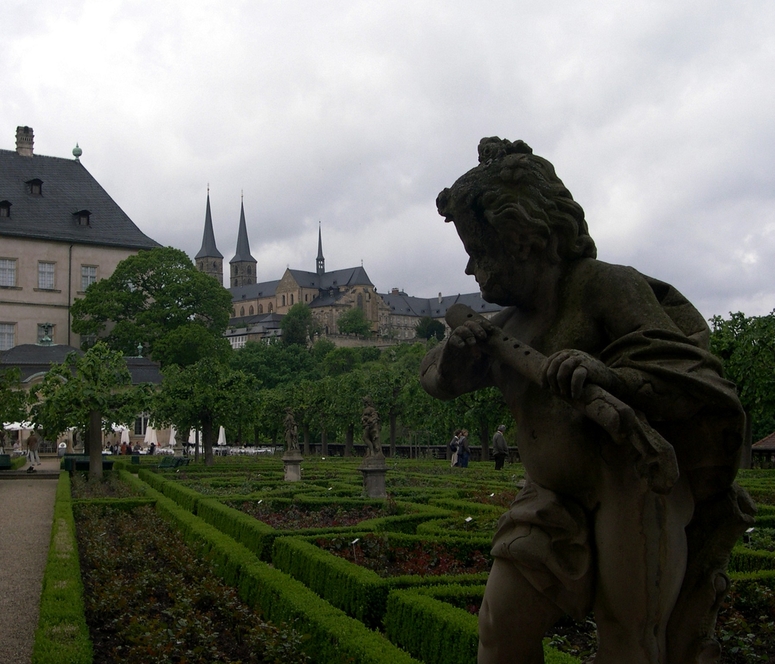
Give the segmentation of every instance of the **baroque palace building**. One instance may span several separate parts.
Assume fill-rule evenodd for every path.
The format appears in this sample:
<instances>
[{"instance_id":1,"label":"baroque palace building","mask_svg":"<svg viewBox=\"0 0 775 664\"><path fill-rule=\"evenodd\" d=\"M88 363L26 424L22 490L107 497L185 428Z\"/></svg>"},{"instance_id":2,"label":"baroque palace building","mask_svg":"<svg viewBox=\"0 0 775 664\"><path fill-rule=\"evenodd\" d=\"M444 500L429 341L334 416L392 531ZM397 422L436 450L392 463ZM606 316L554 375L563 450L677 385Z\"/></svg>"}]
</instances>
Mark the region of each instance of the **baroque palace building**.
<instances>
[{"instance_id":1,"label":"baroque palace building","mask_svg":"<svg viewBox=\"0 0 775 664\"><path fill-rule=\"evenodd\" d=\"M76 145L71 159L34 154L33 131L30 127L16 127L16 150L0 150L0 352L24 344L35 344L41 340L71 346L80 346L82 340L71 330L70 307L76 297L82 296L89 284L110 275L120 261L142 250L160 245L144 234L112 199L80 162L81 149Z\"/></svg>"},{"instance_id":2,"label":"baroque palace building","mask_svg":"<svg viewBox=\"0 0 775 664\"><path fill-rule=\"evenodd\" d=\"M423 298L411 296L396 288L387 293L379 293L362 266L326 271L322 245L322 232L319 227L315 272L287 268L279 280L257 282L257 260L251 255L243 203L241 207L235 256L230 260L229 290L232 297L232 316L226 335L234 349L241 347L249 340L267 340L281 336L280 320L295 303L308 304L323 334L339 345L388 344L398 341L410 341L416 338L415 328L420 319L427 316L443 322L447 309L455 303L464 303L488 318L501 310L500 306L484 301L479 293ZM197 268L223 283L223 256L216 245L208 190L202 246L195 257ZM339 334L337 323L340 315L354 307L360 308L371 325L372 336L370 341Z\"/></svg>"}]
</instances>

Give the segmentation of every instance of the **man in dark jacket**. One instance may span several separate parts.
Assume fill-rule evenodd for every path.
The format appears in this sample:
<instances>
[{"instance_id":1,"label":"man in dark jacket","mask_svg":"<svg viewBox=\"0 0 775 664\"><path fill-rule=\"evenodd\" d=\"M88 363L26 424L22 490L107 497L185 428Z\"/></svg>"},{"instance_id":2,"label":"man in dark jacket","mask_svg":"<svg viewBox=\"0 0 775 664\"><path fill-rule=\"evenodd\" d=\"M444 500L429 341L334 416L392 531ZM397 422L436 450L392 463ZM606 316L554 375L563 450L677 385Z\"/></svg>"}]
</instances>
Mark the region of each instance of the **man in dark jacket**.
<instances>
[{"instance_id":1,"label":"man in dark jacket","mask_svg":"<svg viewBox=\"0 0 775 664\"><path fill-rule=\"evenodd\" d=\"M492 439L493 447L493 454L495 461L495 470L499 470L503 468L505 460L508 454L508 447L503 434L506 428L502 423L498 428Z\"/></svg>"}]
</instances>

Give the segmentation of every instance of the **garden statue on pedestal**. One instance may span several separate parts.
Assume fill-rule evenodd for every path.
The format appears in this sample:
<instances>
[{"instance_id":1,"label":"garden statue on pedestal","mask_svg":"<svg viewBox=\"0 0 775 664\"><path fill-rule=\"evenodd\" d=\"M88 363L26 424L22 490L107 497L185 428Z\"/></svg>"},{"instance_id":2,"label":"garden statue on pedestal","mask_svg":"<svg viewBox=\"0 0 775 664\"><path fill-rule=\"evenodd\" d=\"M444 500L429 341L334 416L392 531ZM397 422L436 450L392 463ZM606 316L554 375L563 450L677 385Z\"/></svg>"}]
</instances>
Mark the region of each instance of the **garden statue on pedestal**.
<instances>
[{"instance_id":1,"label":"garden statue on pedestal","mask_svg":"<svg viewBox=\"0 0 775 664\"><path fill-rule=\"evenodd\" d=\"M733 544L753 519L754 506L745 492L734 484L743 436L744 415L732 384L722 379L720 362L708 352L709 331L701 314L674 288L629 268L600 262L582 211L547 160L534 155L526 143L490 138L479 142L479 164L436 199L440 215L453 222L470 258L465 272L475 276L484 299L507 307L489 321L464 308L451 308L446 319L452 329L449 339L426 354L421 369L423 387L432 395L446 400L488 386L498 386L517 423L517 443L528 475L525 486L499 522L492 549L494 560L480 613L479 664L543 663L542 636L565 613L581 621L592 610L598 628L597 664L709 664L719 661L720 648L713 636L718 608L730 584L725 570Z\"/></svg>"},{"instance_id":2,"label":"garden statue on pedestal","mask_svg":"<svg viewBox=\"0 0 775 664\"><path fill-rule=\"evenodd\" d=\"M284 419L284 427L285 451L283 455L284 471L284 477L285 481L299 481L301 478L301 469L300 465L303 459L299 450L298 439L298 429L291 407L286 408L286 415Z\"/></svg>"},{"instance_id":3,"label":"garden statue on pedestal","mask_svg":"<svg viewBox=\"0 0 775 664\"><path fill-rule=\"evenodd\" d=\"M387 498L386 487L386 476L387 468L380 440L380 422L378 413L371 398L367 396L363 398L364 407L361 420L363 428L363 440L366 447L366 454L360 468L363 475L363 490L364 496L372 498Z\"/></svg>"},{"instance_id":4,"label":"garden statue on pedestal","mask_svg":"<svg viewBox=\"0 0 775 664\"><path fill-rule=\"evenodd\" d=\"M364 408L361 419L363 430L362 440L366 446L366 458L375 460L384 459L380 439L380 422L378 413L370 396L363 397Z\"/></svg>"}]
</instances>

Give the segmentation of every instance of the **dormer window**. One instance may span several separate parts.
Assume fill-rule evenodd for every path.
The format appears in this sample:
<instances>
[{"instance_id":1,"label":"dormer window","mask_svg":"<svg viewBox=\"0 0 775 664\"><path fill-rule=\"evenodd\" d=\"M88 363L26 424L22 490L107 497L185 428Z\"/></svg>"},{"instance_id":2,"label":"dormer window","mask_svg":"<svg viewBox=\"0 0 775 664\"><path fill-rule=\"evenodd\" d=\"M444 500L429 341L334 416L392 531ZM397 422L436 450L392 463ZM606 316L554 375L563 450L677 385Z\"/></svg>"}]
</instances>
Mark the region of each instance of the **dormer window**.
<instances>
[{"instance_id":1,"label":"dormer window","mask_svg":"<svg viewBox=\"0 0 775 664\"><path fill-rule=\"evenodd\" d=\"M43 181L36 178L26 182L27 187L30 194L39 196L42 195L42 189Z\"/></svg>"},{"instance_id":2,"label":"dormer window","mask_svg":"<svg viewBox=\"0 0 775 664\"><path fill-rule=\"evenodd\" d=\"M6 218L10 217L10 212L11 204L8 200L0 201L0 217Z\"/></svg>"},{"instance_id":3,"label":"dormer window","mask_svg":"<svg viewBox=\"0 0 775 664\"><path fill-rule=\"evenodd\" d=\"M90 221L91 211L84 209L78 211L74 213L74 217L76 222L79 226L90 226Z\"/></svg>"}]
</instances>

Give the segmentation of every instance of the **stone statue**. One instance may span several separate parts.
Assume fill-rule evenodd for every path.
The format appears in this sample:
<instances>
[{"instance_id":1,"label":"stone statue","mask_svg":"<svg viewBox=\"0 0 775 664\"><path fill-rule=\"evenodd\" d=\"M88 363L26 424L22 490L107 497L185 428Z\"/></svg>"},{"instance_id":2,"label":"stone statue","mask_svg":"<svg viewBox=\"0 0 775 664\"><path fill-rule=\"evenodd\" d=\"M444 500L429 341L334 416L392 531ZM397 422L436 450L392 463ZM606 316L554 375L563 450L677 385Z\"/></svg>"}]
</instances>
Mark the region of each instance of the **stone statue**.
<instances>
[{"instance_id":1,"label":"stone statue","mask_svg":"<svg viewBox=\"0 0 775 664\"><path fill-rule=\"evenodd\" d=\"M298 441L298 428L291 407L286 408L286 414L284 420L284 434L286 450L288 452L298 452L299 448Z\"/></svg>"},{"instance_id":2,"label":"stone statue","mask_svg":"<svg viewBox=\"0 0 775 664\"><path fill-rule=\"evenodd\" d=\"M543 663L542 636L564 613L581 620L592 610L598 629L597 664L693 664L718 662L721 651L713 636L718 608L730 584L725 572L731 548L744 529L752 524L755 508L746 493L734 484L743 437L744 415L732 384L723 379L719 362L708 351L709 330L701 314L674 288L629 268L600 262L582 211L547 160L534 155L525 143L486 137L479 144L479 165L437 196L439 214L453 222L470 258L465 272L475 276L485 300L507 307L490 321L459 305L449 309L450 338L426 354L421 369L423 387L433 396L447 400L489 385L499 387L517 423L517 443L529 477L493 536L493 563L480 614L479 663Z\"/></svg>"},{"instance_id":3,"label":"stone statue","mask_svg":"<svg viewBox=\"0 0 775 664\"><path fill-rule=\"evenodd\" d=\"M370 396L363 397L364 408L361 420L363 428L363 441L366 446L366 457L384 458L380 440L380 422L378 413Z\"/></svg>"}]
</instances>

